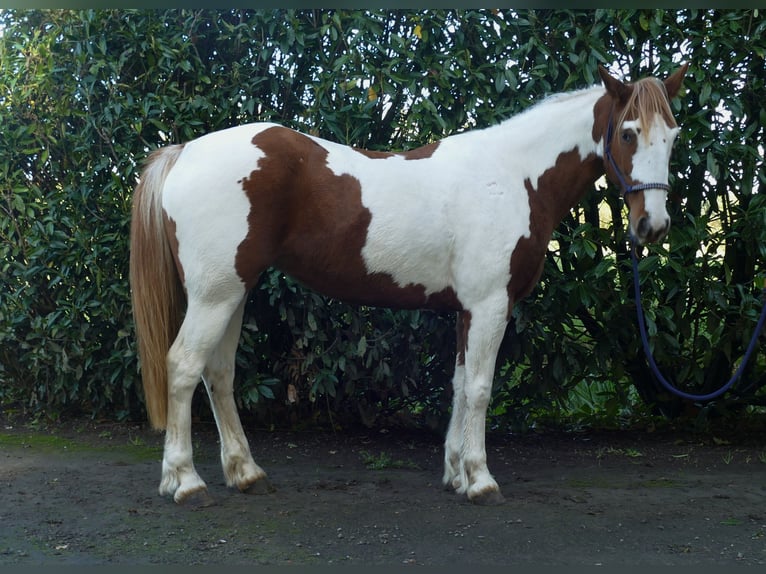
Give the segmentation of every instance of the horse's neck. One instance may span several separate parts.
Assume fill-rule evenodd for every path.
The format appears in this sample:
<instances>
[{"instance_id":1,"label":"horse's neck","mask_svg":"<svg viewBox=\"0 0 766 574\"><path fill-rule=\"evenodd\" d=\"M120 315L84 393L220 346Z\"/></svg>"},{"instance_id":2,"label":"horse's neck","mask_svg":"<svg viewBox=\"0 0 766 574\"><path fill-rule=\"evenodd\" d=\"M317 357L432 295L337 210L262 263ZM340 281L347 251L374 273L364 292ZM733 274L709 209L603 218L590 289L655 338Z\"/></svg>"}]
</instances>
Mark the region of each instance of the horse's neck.
<instances>
[{"instance_id":1,"label":"horse's neck","mask_svg":"<svg viewBox=\"0 0 766 574\"><path fill-rule=\"evenodd\" d=\"M598 99L604 95L603 89L590 88L576 92L555 96L496 126L498 142L503 142L504 154L514 162L517 172L514 177L522 177L529 193L537 196L538 208L547 212L551 231L582 198L604 172L601 148L602 143L593 140L594 108Z\"/></svg>"},{"instance_id":2,"label":"horse's neck","mask_svg":"<svg viewBox=\"0 0 766 574\"><path fill-rule=\"evenodd\" d=\"M539 153L541 157L554 158L577 147L583 157L598 150L598 143L593 141L592 134L594 119L594 108L597 101L605 94L603 89L594 87L568 93L553 95L523 112L497 125L496 129L514 150L524 150L528 153Z\"/></svg>"}]
</instances>

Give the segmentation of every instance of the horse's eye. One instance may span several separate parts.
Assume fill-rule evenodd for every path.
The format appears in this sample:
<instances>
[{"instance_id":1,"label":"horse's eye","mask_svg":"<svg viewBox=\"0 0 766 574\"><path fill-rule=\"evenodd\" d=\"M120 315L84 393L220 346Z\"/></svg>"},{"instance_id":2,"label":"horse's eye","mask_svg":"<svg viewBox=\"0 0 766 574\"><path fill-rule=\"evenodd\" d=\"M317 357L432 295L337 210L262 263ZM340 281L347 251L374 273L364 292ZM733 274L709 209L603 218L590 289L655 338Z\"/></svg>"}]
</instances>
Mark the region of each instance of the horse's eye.
<instances>
[{"instance_id":1,"label":"horse's eye","mask_svg":"<svg viewBox=\"0 0 766 574\"><path fill-rule=\"evenodd\" d=\"M622 141L628 144L632 143L634 141L635 135L633 131L631 130L623 130L621 135Z\"/></svg>"}]
</instances>

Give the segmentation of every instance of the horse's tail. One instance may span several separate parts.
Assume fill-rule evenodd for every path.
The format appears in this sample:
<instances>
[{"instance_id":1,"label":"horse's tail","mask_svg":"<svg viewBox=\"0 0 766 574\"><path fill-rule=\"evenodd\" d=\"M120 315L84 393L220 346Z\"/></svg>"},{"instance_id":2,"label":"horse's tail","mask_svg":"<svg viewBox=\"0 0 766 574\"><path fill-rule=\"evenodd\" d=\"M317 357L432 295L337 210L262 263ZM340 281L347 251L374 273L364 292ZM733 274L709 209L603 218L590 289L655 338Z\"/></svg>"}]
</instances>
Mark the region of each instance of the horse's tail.
<instances>
[{"instance_id":1,"label":"horse's tail","mask_svg":"<svg viewBox=\"0 0 766 574\"><path fill-rule=\"evenodd\" d=\"M162 190L167 176L174 165L183 147L178 145L162 148L152 153L143 171L140 182L134 193L132 211L130 246L130 280L132 305L147 413L153 428L163 430L167 423L168 396L167 354L182 322L184 292L165 229L165 218L162 206Z\"/></svg>"}]
</instances>

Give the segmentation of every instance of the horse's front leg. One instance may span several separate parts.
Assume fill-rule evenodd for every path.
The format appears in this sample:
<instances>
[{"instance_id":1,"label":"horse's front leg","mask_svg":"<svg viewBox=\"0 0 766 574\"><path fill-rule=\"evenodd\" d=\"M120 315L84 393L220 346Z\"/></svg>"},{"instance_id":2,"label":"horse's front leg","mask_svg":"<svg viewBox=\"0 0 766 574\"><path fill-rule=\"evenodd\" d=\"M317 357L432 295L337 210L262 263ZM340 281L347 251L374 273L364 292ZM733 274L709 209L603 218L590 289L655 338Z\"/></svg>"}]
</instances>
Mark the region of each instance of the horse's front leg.
<instances>
[{"instance_id":1,"label":"horse's front leg","mask_svg":"<svg viewBox=\"0 0 766 574\"><path fill-rule=\"evenodd\" d=\"M465 490L462 486L467 483L462 465L463 435L466 404L464 389L465 379L465 366L457 362L453 379L453 392L452 411L446 436L444 450L444 468L443 483L446 489L452 488L461 493Z\"/></svg>"},{"instance_id":2,"label":"horse's front leg","mask_svg":"<svg viewBox=\"0 0 766 574\"><path fill-rule=\"evenodd\" d=\"M464 419L466 407L465 388L465 342L467 330L470 325L470 312L461 312L457 314L456 327L456 352L455 369L453 379L453 391L452 410L445 441L444 458L444 468L443 483L446 489L453 488L459 492L464 492L463 485L467 484L461 461L463 446Z\"/></svg>"},{"instance_id":3,"label":"horse's front leg","mask_svg":"<svg viewBox=\"0 0 766 574\"><path fill-rule=\"evenodd\" d=\"M507 300L497 304L487 303L471 310L465 338L465 378L462 391L464 404L455 421L451 423L450 430L453 434L458 432L458 424L462 423L462 447L460 453L459 473L451 480L461 494L465 492L471 501L480 504L501 504L504 500L497 483L488 470L486 454L485 439L486 413L490 398L497 354L506 326ZM448 434L448 441L452 439L451 451L459 440Z\"/></svg>"}]
</instances>

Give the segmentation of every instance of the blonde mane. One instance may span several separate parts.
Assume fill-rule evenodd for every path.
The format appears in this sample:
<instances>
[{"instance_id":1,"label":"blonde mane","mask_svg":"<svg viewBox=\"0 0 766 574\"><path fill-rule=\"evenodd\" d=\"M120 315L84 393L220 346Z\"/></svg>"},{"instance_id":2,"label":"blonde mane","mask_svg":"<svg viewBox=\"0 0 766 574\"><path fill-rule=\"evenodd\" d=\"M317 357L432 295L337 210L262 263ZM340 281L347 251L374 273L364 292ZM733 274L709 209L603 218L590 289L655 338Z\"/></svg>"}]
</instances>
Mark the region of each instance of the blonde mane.
<instances>
[{"instance_id":1,"label":"blonde mane","mask_svg":"<svg viewBox=\"0 0 766 574\"><path fill-rule=\"evenodd\" d=\"M627 118L636 119L644 134L648 135L648 129L655 114L659 114L669 127L674 127L678 126L671 110L666 90L663 83L655 78L648 77L634 83L632 92L617 122L618 129Z\"/></svg>"}]
</instances>

